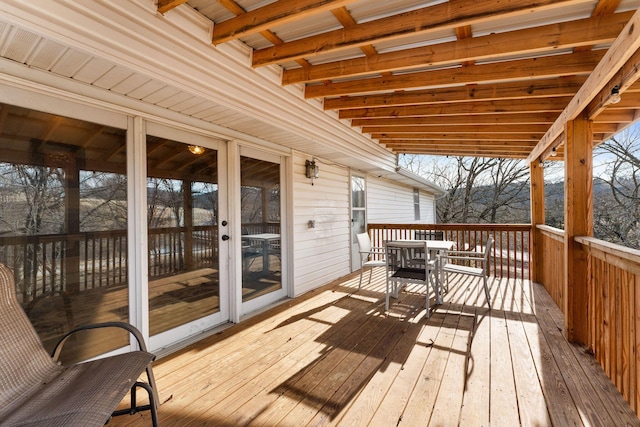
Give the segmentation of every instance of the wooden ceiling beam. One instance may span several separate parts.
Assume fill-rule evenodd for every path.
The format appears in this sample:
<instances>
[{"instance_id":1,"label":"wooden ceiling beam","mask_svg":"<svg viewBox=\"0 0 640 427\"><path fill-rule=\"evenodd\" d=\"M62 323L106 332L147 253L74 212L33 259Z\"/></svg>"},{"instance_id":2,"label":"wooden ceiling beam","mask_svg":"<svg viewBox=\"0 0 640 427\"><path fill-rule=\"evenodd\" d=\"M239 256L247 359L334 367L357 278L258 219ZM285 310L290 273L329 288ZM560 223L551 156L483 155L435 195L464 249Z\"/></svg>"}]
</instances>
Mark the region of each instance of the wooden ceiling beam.
<instances>
[{"instance_id":1,"label":"wooden ceiling beam","mask_svg":"<svg viewBox=\"0 0 640 427\"><path fill-rule=\"evenodd\" d=\"M586 108L586 113L589 118L595 117L605 110L628 109L640 106L640 97L637 91L626 91L631 87L635 85L640 75L640 49L635 52L610 80L608 84L603 87ZM614 105L610 101L612 90L616 85L621 96L621 101Z\"/></svg>"},{"instance_id":2,"label":"wooden ceiling beam","mask_svg":"<svg viewBox=\"0 0 640 427\"><path fill-rule=\"evenodd\" d=\"M471 38L466 38L455 41L390 52L371 57L350 59L311 66L305 69L301 68L284 70L282 81L284 85L298 83L357 76L416 68L458 64L467 61L477 61L487 59L495 59L508 55L512 56L555 51L586 45L611 43L617 36L631 16L632 11L613 15L585 19Z\"/></svg>"},{"instance_id":3,"label":"wooden ceiling beam","mask_svg":"<svg viewBox=\"0 0 640 427\"><path fill-rule=\"evenodd\" d=\"M563 133L566 122L574 119L584 112L592 101L607 88L611 89L612 80L620 70L629 65L629 61L637 52L640 48L640 8L634 14L618 37L607 51L604 57L595 68L585 83L551 127L536 147L526 159L530 163L536 161L553 143ZM640 67L637 67L634 73L637 77L628 79L632 83L638 80L637 75L640 71Z\"/></svg>"},{"instance_id":4,"label":"wooden ceiling beam","mask_svg":"<svg viewBox=\"0 0 640 427\"><path fill-rule=\"evenodd\" d=\"M163 14L176 7L182 4L187 2L189 0L158 0L157 5L157 11L162 14Z\"/></svg>"},{"instance_id":5,"label":"wooden ceiling beam","mask_svg":"<svg viewBox=\"0 0 640 427\"><path fill-rule=\"evenodd\" d=\"M238 4L235 0L217 0L218 3L237 16L243 15L247 13L245 9ZM266 29L259 32L266 39L274 45L277 46L284 44L284 41L281 39L274 33L268 29ZM312 65L304 59L300 58L295 61L302 67L306 68Z\"/></svg>"},{"instance_id":6,"label":"wooden ceiling beam","mask_svg":"<svg viewBox=\"0 0 640 427\"><path fill-rule=\"evenodd\" d=\"M407 117L385 118L360 118L351 120L352 126L391 126L395 127L408 126L448 126L471 125L488 125L507 126L521 124L544 124L551 125L560 114L551 112L539 112L537 113L489 114L473 114L461 116L427 117Z\"/></svg>"},{"instance_id":7,"label":"wooden ceiling beam","mask_svg":"<svg viewBox=\"0 0 640 427\"><path fill-rule=\"evenodd\" d=\"M522 151L529 150L536 144L531 142L487 141L453 141L449 140L435 141L399 140L381 140L380 143L385 145L387 148L407 150L413 148L438 147L452 147L472 149L477 149L488 150L486 149L513 151Z\"/></svg>"},{"instance_id":8,"label":"wooden ceiling beam","mask_svg":"<svg viewBox=\"0 0 640 427\"><path fill-rule=\"evenodd\" d=\"M215 24L213 30L212 43L216 45L245 36L263 31L285 23L301 19L319 13L344 6L357 0L298 0L294 1L286 0L279 0L250 11L225 21Z\"/></svg>"},{"instance_id":9,"label":"wooden ceiling beam","mask_svg":"<svg viewBox=\"0 0 640 427\"><path fill-rule=\"evenodd\" d=\"M620 130L620 125L624 123L630 123L632 122L628 122L624 121L626 122L608 123L594 123L593 128L594 133L605 133L607 134L612 133L616 133Z\"/></svg>"},{"instance_id":10,"label":"wooden ceiling beam","mask_svg":"<svg viewBox=\"0 0 640 427\"><path fill-rule=\"evenodd\" d=\"M570 4L580 4L581 0L513 0L504 3L486 2L479 2L475 0L450 0L450 1L376 20L361 23L348 28L339 29L292 41L280 46L275 46L254 51L253 58L253 66L257 67L300 58L307 58L325 53L371 44L381 41L395 39L442 29L453 29L460 26L476 24L500 17L506 18L536 11L547 10Z\"/></svg>"},{"instance_id":11,"label":"wooden ceiling beam","mask_svg":"<svg viewBox=\"0 0 640 427\"><path fill-rule=\"evenodd\" d=\"M632 122L635 118L635 110L618 110L608 109L593 118L594 124L603 123L617 123Z\"/></svg>"},{"instance_id":12,"label":"wooden ceiling beam","mask_svg":"<svg viewBox=\"0 0 640 427\"><path fill-rule=\"evenodd\" d=\"M356 80L312 85L307 85L305 89L305 98L312 98L362 94L408 89L414 89L452 85L471 84L477 84L489 82L557 77L569 75L585 75L590 73L604 55L603 51L584 52L555 55L536 58L497 62L464 67L440 69Z\"/></svg>"},{"instance_id":13,"label":"wooden ceiling beam","mask_svg":"<svg viewBox=\"0 0 640 427\"><path fill-rule=\"evenodd\" d=\"M535 143L540 140L543 134L516 133L512 134L483 134L479 133L467 134L452 134L442 133L438 134L422 133L404 133L398 134L387 132L385 133L372 133L371 136L373 139L384 140L421 140L425 141L440 140L456 140L461 141L465 140L472 141L527 141Z\"/></svg>"},{"instance_id":14,"label":"wooden ceiling beam","mask_svg":"<svg viewBox=\"0 0 640 427\"><path fill-rule=\"evenodd\" d=\"M427 105L428 104L405 106L363 109L341 110L339 114L339 119L353 119L365 117L377 118L392 117L413 117L459 115L506 113L504 114L531 112L561 112L566 104L570 101L571 97L559 97L555 98L542 98L507 100L489 101L480 101L472 103L458 104L459 103Z\"/></svg>"},{"instance_id":15,"label":"wooden ceiling beam","mask_svg":"<svg viewBox=\"0 0 640 427\"><path fill-rule=\"evenodd\" d=\"M494 135L503 134L514 134L527 133L539 135L539 139L548 129L549 125L513 125L509 126L503 125L499 126L495 125L470 125L448 126L434 125L427 126L367 126L361 128L362 133L371 134L377 134L381 133L397 135L418 133L423 134L440 134L444 133L451 134L481 134L485 133Z\"/></svg>"},{"instance_id":16,"label":"wooden ceiling beam","mask_svg":"<svg viewBox=\"0 0 640 427\"><path fill-rule=\"evenodd\" d=\"M390 150L397 153L432 155L443 156L461 156L476 157L499 158L516 158L525 159L530 150L526 149L508 149L504 148L500 149L493 149L495 148L486 149L470 147L453 147L449 145L445 146L441 146L403 147L397 147Z\"/></svg>"},{"instance_id":17,"label":"wooden ceiling beam","mask_svg":"<svg viewBox=\"0 0 640 427\"><path fill-rule=\"evenodd\" d=\"M586 80L586 76L572 76L566 77L499 83L483 84L468 86L441 88L359 96L350 96L335 98L325 98L324 103L324 110L330 110L396 106L422 104L461 102L507 99L563 96L574 95Z\"/></svg>"}]
</instances>

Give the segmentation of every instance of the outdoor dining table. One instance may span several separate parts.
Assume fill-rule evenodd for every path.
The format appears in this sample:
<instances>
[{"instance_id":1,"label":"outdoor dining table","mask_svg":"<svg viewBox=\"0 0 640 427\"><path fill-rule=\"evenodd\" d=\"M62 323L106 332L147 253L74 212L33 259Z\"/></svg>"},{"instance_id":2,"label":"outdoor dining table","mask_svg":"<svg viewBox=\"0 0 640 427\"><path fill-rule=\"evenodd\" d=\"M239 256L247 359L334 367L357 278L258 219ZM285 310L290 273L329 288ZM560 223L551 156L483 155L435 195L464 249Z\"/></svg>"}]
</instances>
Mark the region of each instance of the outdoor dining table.
<instances>
[{"instance_id":1,"label":"outdoor dining table","mask_svg":"<svg viewBox=\"0 0 640 427\"><path fill-rule=\"evenodd\" d=\"M411 258L410 249L420 249L424 248L426 243L427 250L429 251L429 258L436 260L435 282L436 304L442 304L443 302L441 288L440 289L441 280L437 258L437 254L444 254L453 248L455 242L446 240L432 240L410 239L396 239L392 240L384 241L385 247L389 244L403 250L400 254L401 258L401 262L405 267ZM397 293L400 290L399 287L393 296L397 299Z\"/></svg>"}]
</instances>

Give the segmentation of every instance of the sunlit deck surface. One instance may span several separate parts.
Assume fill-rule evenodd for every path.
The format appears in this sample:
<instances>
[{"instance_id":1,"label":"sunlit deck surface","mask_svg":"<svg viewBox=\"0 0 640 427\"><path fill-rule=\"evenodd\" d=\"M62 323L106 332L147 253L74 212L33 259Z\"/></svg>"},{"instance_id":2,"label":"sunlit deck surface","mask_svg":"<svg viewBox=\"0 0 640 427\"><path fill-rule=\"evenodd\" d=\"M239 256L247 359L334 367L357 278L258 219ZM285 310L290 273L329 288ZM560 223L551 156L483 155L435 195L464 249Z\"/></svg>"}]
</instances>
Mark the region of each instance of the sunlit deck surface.
<instances>
[{"instance_id":1,"label":"sunlit deck surface","mask_svg":"<svg viewBox=\"0 0 640 427\"><path fill-rule=\"evenodd\" d=\"M521 280L490 280L494 309L488 310L477 278L452 277L445 301L426 320L423 289L405 289L393 303L388 314L384 313L384 270L376 269L371 283L358 290L358 275L351 276L266 311L157 362L154 368L160 393L159 419L162 426L304 426L329 425L354 426L613 426L640 425L639 420L586 349L568 344L562 335L563 317L542 286ZM148 414L113 418L109 425L150 426Z\"/></svg>"}]
</instances>

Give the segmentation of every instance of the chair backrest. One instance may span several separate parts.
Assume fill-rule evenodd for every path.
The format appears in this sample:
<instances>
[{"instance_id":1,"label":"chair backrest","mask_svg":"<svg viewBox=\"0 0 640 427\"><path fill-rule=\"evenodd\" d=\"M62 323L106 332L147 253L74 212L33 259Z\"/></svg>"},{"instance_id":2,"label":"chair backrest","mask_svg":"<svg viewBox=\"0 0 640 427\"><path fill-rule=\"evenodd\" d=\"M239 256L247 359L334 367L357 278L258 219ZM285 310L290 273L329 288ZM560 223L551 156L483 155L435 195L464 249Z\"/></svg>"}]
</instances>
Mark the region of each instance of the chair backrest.
<instances>
[{"instance_id":1,"label":"chair backrest","mask_svg":"<svg viewBox=\"0 0 640 427\"><path fill-rule=\"evenodd\" d=\"M362 254L366 253L367 254L371 251L372 247L372 244L369 236L368 233L361 233L356 235L357 240L359 248L359 252Z\"/></svg>"},{"instance_id":2,"label":"chair backrest","mask_svg":"<svg viewBox=\"0 0 640 427\"><path fill-rule=\"evenodd\" d=\"M413 272L409 274L411 281L420 282L426 281L428 277L428 272L435 267L434 263L425 258L425 254L429 253L427 241L422 241L409 240L405 241L390 241L386 243L387 275L392 274L399 270L408 270L401 267L409 267ZM407 259L407 257L411 257L414 252L422 254L420 258ZM420 273L416 272L419 270L424 270Z\"/></svg>"},{"instance_id":3,"label":"chair backrest","mask_svg":"<svg viewBox=\"0 0 640 427\"><path fill-rule=\"evenodd\" d=\"M494 244L494 240L493 237L489 237L486 244L485 248L483 265L483 269L488 272L489 261Z\"/></svg>"},{"instance_id":4,"label":"chair backrest","mask_svg":"<svg viewBox=\"0 0 640 427\"><path fill-rule=\"evenodd\" d=\"M16 292L12 270L0 263L0 419L4 418L6 411L11 410L13 402L18 401L21 396L56 375L62 368L56 365L43 346L36 332L16 298Z\"/></svg>"}]
</instances>

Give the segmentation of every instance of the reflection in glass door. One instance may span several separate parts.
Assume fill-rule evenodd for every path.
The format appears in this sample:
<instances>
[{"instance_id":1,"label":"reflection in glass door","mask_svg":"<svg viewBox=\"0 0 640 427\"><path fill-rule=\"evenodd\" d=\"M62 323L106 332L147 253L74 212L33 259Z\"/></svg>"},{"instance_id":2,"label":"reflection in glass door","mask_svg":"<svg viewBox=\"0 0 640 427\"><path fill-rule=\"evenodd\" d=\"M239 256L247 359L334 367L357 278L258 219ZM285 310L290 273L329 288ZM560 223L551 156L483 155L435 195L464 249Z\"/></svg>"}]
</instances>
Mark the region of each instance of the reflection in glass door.
<instances>
[{"instance_id":1,"label":"reflection in glass door","mask_svg":"<svg viewBox=\"0 0 640 427\"><path fill-rule=\"evenodd\" d=\"M242 258L242 302L245 303L267 295L284 295L282 281L281 226L281 198L280 165L277 161L273 162L245 156L241 156L240 160L241 180L240 198L241 208Z\"/></svg>"},{"instance_id":2,"label":"reflection in glass door","mask_svg":"<svg viewBox=\"0 0 640 427\"><path fill-rule=\"evenodd\" d=\"M358 248L356 235L366 231L366 218L365 195L365 178L358 176L351 176L351 216L352 226L351 230L352 236L352 248L351 252L352 256L352 272L360 268L361 261Z\"/></svg>"},{"instance_id":3,"label":"reflection in glass door","mask_svg":"<svg viewBox=\"0 0 640 427\"><path fill-rule=\"evenodd\" d=\"M218 151L207 148L190 146L182 143L152 136L147 136L147 214L148 236L149 318L150 335L153 336L219 313L221 308L218 230L219 189L218 182ZM195 331L192 326L188 333Z\"/></svg>"}]
</instances>

